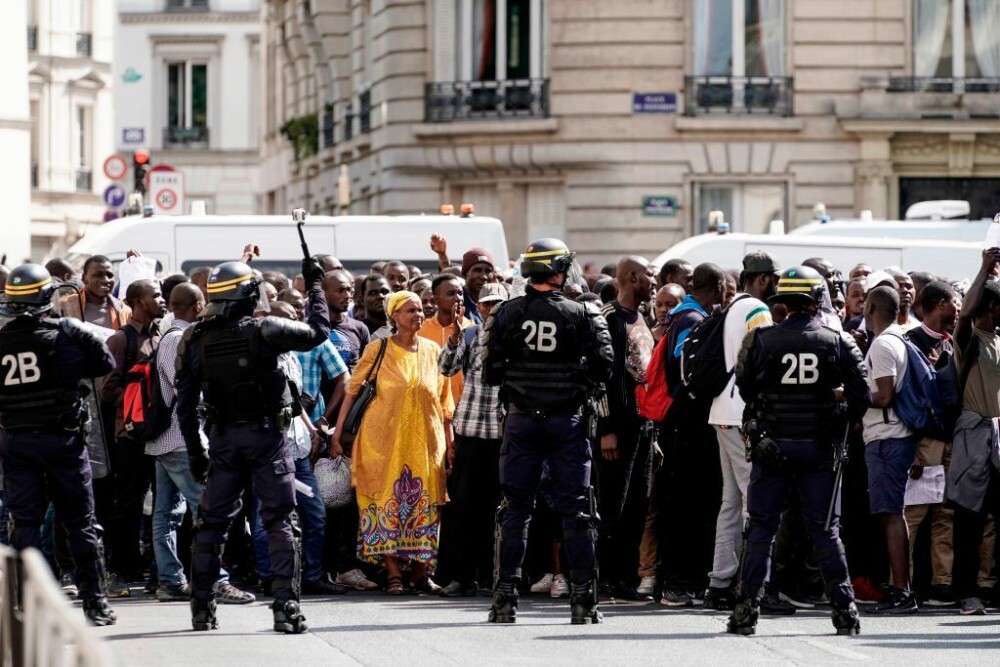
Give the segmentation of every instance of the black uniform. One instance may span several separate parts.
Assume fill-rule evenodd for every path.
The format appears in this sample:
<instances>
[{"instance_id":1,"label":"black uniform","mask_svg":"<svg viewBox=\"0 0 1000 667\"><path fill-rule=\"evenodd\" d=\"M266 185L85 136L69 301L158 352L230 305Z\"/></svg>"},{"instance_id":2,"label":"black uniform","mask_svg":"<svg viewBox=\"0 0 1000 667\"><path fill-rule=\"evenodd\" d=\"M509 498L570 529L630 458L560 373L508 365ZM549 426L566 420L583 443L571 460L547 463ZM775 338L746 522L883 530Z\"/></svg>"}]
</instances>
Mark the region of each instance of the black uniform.
<instances>
[{"instance_id":1,"label":"black uniform","mask_svg":"<svg viewBox=\"0 0 1000 667\"><path fill-rule=\"evenodd\" d=\"M770 451L756 450L748 490L749 524L742 573L742 596L757 601L769 569L771 546L790 492L794 490L798 494L806 524L838 623L837 613L852 607L854 595L842 546L836 512L829 530L823 529L834 483L834 439L842 436L845 420L859 420L869 402L862 356L851 337L823 326L820 318L799 311L775 327L755 329L746 336L736 369L736 383L747 405L746 416L758 421L758 432L765 435ZM838 414L833 389L843 386L848 414Z\"/></svg>"},{"instance_id":2,"label":"black uniform","mask_svg":"<svg viewBox=\"0 0 1000 667\"><path fill-rule=\"evenodd\" d=\"M208 452L210 463L194 536L192 572L193 600L204 605L214 600L213 584L219 579L221 553L229 526L241 507L240 495L248 478L252 480L262 505L260 513L269 540L276 611L286 601L298 599L298 563L289 516L295 505L294 476L295 466L283 433L292 415L293 402L287 380L278 366L278 355L291 351L306 351L324 342L329 334L327 302L317 282L309 292L309 325L269 316L257 321L249 317L250 303L235 302L228 310L186 330L178 353L177 392L177 414L196 478L205 474L196 468L204 463L206 455L200 437L198 410L202 395L207 412ZM214 604L210 626L214 627Z\"/></svg>"},{"instance_id":3,"label":"black uniform","mask_svg":"<svg viewBox=\"0 0 1000 667\"><path fill-rule=\"evenodd\" d=\"M89 616L101 624L114 623L113 613L106 609L99 542L94 523L94 504L90 463L81 427L87 418L83 405L81 379L104 376L114 368L114 361L103 342L73 319L41 319L25 314L14 319L0 329L0 454L3 461L4 483L10 515L14 521L10 544L17 549L41 546L40 530L50 499L66 531L80 597ZM102 613L92 615L97 606Z\"/></svg>"},{"instance_id":4,"label":"black uniform","mask_svg":"<svg viewBox=\"0 0 1000 667\"><path fill-rule=\"evenodd\" d=\"M544 462L548 462L555 502L563 518L564 540L574 598L590 597L594 574L594 509L591 486L591 451L583 407L594 387L608 381L614 357L606 322L595 307L570 301L557 291L539 291L528 285L526 295L498 305L485 325L483 382L501 387L500 397L508 409L500 465L500 479L504 502L498 516L497 588L510 597L521 578L521 568L527 543L528 526Z\"/></svg>"}]
</instances>

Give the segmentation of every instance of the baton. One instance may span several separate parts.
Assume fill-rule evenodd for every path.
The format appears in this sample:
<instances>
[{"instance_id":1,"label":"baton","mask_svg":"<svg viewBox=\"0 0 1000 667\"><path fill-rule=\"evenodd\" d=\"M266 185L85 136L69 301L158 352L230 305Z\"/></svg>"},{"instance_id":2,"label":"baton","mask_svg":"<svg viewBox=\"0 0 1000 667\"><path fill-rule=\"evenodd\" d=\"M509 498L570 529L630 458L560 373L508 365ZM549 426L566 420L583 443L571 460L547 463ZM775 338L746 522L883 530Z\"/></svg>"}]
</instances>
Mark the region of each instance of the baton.
<instances>
[{"instance_id":1,"label":"baton","mask_svg":"<svg viewBox=\"0 0 1000 667\"><path fill-rule=\"evenodd\" d=\"M835 457L835 475L831 498L824 524L824 531L829 531L831 527L838 498L840 494L841 487L844 471L844 467L847 462L847 440L849 436L851 423L849 421L845 425L843 437L840 442Z\"/></svg>"},{"instance_id":2,"label":"baton","mask_svg":"<svg viewBox=\"0 0 1000 667\"><path fill-rule=\"evenodd\" d=\"M311 257L305 237L304 238L303 226L308 215L308 212L302 208L297 208L292 210L292 217L296 224L303 254L305 259L310 259Z\"/></svg>"}]
</instances>

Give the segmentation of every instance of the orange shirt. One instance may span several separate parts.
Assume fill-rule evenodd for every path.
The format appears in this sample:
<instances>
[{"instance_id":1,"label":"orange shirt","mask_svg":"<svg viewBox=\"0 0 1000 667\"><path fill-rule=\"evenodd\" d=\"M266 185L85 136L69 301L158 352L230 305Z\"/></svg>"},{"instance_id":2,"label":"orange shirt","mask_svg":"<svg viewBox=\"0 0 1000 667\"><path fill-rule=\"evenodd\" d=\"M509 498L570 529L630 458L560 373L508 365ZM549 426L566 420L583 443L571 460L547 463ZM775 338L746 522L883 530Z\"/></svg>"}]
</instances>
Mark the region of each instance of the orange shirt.
<instances>
[{"instance_id":1,"label":"orange shirt","mask_svg":"<svg viewBox=\"0 0 1000 667\"><path fill-rule=\"evenodd\" d=\"M452 325L444 328L436 316L425 320L417 335L435 343L443 349L446 344L448 339L452 332ZM450 378L451 394L453 403L456 405L461 397L464 382L462 373L460 371ZM461 324L462 329L473 326L473 322L468 319L463 317Z\"/></svg>"}]
</instances>

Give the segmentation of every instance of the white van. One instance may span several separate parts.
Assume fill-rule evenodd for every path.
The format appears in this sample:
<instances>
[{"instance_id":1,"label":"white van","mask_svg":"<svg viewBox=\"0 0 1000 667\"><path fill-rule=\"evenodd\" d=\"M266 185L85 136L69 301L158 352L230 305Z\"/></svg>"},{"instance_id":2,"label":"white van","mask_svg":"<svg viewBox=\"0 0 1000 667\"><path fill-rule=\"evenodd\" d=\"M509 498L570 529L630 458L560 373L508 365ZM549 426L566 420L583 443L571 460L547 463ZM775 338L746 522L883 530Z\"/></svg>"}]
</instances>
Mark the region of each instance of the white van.
<instances>
[{"instance_id":1,"label":"white van","mask_svg":"<svg viewBox=\"0 0 1000 667\"><path fill-rule=\"evenodd\" d=\"M782 267L796 266L806 259L816 257L826 258L845 275L858 263L865 263L877 269L892 266L898 267L905 271L926 271L955 280L973 278L980 265L982 242L944 240L868 238L800 235L739 234L722 234L711 233L695 236L681 241L659 255L653 262L658 266L673 258L684 259L694 265L711 261L724 269L741 268L743 256L752 251L763 250L771 254Z\"/></svg>"},{"instance_id":2,"label":"white van","mask_svg":"<svg viewBox=\"0 0 1000 667\"><path fill-rule=\"evenodd\" d=\"M245 244L254 243L261 247L261 257L252 263L259 270L279 270L291 276L299 272L302 256L299 237L290 216L235 215L224 215L129 217L107 222L91 230L69 249L66 259L79 271L87 257L97 254L107 256L115 265L124 260L128 249L136 249L145 256L156 259L159 273L189 272L197 266L211 266L238 258ZM380 260L398 259L426 270L437 270L437 257L429 248L431 234L440 234L446 237L452 262L460 262L462 254L471 247L483 247L491 252L500 271L508 267L507 243L501 220L489 217L460 217L452 215L360 216L317 216L309 216L303 228L311 254L333 254L352 272L366 272L371 264Z\"/></svg>"},{"instance_id":3,"label":"white van","mask_svg":"<svg viewBox=\"0 0 1000 667\"><path fill-rule=\"evenodd\" d=\"M862 238L867 239L878 238L904 241L910 239L945 240L971 242L982 242L992 221L988 220L964 220L934 221L912 220L901 221L895 220L852 220L833 220L826 223L815 221L789 231L789 236L833 237Z\"/></svg>"}]
</instances>

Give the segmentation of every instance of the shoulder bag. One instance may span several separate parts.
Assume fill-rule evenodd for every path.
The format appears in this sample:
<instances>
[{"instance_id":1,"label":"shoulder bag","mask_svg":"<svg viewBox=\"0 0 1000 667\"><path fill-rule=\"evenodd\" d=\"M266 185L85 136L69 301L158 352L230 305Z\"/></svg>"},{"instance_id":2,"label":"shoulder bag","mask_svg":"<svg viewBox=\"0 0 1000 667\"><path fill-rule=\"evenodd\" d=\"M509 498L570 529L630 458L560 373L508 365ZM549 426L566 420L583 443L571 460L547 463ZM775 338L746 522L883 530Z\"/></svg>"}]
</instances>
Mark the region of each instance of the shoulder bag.
<instances>
[{"instance_id":1,"label":"shoulder bag","mask_svg":"<svg viewBox=\"0 0 1000 667\"><path fill-rule=\"evenodd\" d=\"M356 434L360 426L364 413L375 394L377 375L388 344L388 338L382 338L380 348L375 361L368 373L345 419L344 430L352 435Z\"/></svg>"}]
</instances>

